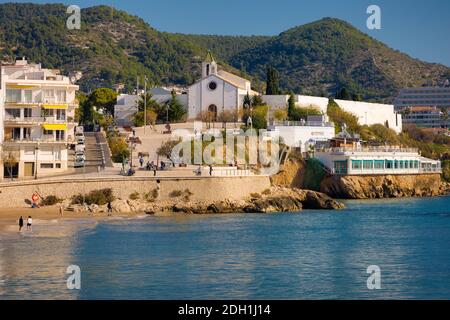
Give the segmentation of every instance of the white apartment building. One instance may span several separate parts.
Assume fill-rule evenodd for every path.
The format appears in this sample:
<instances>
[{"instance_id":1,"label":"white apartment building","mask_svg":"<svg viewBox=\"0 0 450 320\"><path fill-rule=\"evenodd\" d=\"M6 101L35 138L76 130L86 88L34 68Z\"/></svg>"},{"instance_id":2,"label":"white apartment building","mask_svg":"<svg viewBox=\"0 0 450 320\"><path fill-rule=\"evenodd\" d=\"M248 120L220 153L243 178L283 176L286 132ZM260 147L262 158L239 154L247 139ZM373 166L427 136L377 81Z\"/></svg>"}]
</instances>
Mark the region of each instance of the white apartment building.
<instances>
[{"instance_id":1,"label":"white apartment building","mask_svg":"<svg viewBox=\"0 0 450 320\"><path fill-rule=\"evenodd\" d=\"M71 83L68 77L60 75L59 70L45 69L39 64L30 64L26 59L17 60L15 64L1 66L0 87L0 180L11 177L20 178L32 178L65 172L68 168L68 145L74 142L75 110L79 105L74 96L79 87Z\"/></svg>"},{"instance_id":2,"label":"white apartment building","mask_svg":"<svg viewBox=\"0 0 450 320\"><path fill-rule=\"evenodd\" d=\"M329 121L327 115L321 116L308 116L307 121L300 122L284 121L275 121L268 126L268 136L275 137L277 136L281 138L283 143L292 148L298 148L302 152L308 152L311 145L314 146L319 142L325 142L331 139L335 136L335 125Z\"/></svg>"},{"instance_id":3,"label":"white apartment building","mask_svg":"<svg viewBox=\"0 0 450 320\"><path fill-rule=\"evenodd\" d=\"M450 108L450 87L449 85L441 87L429 87L407 88L401 89L397 98L395 99L394 104L396 108L408 107L415 106L422 106L426 107L431 106L439 108Z\"/></svg>"},{"instance_id":4,"label":"white apartment building","mask_svg":"<svg viewBox=\"0 0 450 320\"><path fill-rule=\"evenodd\" d=\"M398 133L402 133L402 115L394 110L394 106L392 105L356 101L340 100L336 99L335 101L341 109L356 116L360 125L368 125L381 124L386 125ZM326 114L329 101L329 99L324 97L320 97L300 95L295 95L295 103L297 107L314 107ZM272 95L274 96L263 95L262 97L264 101L274 109L282 109L286 108L289 97L288 95Z\"/></svg>"}]
</instances>

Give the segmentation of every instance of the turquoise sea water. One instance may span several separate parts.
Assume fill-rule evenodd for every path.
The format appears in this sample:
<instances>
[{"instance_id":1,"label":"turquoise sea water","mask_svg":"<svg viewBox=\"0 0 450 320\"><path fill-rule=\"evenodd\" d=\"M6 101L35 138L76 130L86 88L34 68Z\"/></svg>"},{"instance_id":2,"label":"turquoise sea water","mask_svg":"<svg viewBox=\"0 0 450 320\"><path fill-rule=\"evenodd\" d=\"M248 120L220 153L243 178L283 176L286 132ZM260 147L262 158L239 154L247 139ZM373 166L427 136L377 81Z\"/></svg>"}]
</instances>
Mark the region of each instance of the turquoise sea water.
<instances>
[{"instance_id":1,"label":"turquoise sea water","mask_svg":"<svg viewBox=\"0 0 450 320\"><path fill-rule=\"evenodd\" d=\"M31 298L52 299L373 299L450 299L450 198L441 198L364 201L349 201L344 211L304 211L298 214L257 215L253 214L159 217L128 220L124 219L95 224L88 221L56 222L37 223L32 234L19 235L13 232L0 234L0 299L27 299ZM81 290L67 290L66 285L66 267L77 264L81 269ZM366 284L368 276L366 270L369 265L378 265L381 270L381 290L368 290Z\"/></svg>"}]
</instances>

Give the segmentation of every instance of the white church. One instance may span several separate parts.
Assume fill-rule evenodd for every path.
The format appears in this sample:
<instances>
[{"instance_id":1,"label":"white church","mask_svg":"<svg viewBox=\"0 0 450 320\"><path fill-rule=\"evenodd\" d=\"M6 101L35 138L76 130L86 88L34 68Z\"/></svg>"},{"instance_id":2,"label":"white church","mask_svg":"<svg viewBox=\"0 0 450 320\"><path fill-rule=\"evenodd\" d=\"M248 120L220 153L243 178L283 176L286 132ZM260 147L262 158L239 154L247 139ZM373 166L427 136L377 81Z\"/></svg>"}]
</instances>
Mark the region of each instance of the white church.
<instances>
[{"instance_id":1,"label":"white church","mask_svg":"<svg viewBox=\"0 0 450 320\"><path fill-rule=\"evenodd\" d=\"M213 116L212 122L216 120L218 115L225 111L238 112L242 108L244 98L247 93L251 96L260 94L252 90L250 81L222 70L218 70L218 65L209 51L206 57L202 64L202 78L188 88L188 119L192 120L200 118L203 113L210 112Z\"/></svg>"}]
</instances>

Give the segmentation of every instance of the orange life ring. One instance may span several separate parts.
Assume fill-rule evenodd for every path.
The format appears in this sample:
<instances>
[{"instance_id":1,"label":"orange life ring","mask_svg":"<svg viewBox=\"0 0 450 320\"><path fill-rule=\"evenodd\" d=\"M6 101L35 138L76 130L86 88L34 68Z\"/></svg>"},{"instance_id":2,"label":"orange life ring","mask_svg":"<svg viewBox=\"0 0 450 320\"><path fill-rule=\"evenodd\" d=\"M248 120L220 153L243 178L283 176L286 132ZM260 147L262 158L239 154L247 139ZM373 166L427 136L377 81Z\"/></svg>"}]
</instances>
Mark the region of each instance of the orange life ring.
<instances>
[{"instance_id":1,"label":"orange life ring","mask_svg":"<svg viewBox=\"0 0 450 320\"><path fill-rule=\"evenodd\" d=\"M39 199L39 195L36 193L34 193L31 198L33 202L37 202Z\"/></svg>"}]
</instances>

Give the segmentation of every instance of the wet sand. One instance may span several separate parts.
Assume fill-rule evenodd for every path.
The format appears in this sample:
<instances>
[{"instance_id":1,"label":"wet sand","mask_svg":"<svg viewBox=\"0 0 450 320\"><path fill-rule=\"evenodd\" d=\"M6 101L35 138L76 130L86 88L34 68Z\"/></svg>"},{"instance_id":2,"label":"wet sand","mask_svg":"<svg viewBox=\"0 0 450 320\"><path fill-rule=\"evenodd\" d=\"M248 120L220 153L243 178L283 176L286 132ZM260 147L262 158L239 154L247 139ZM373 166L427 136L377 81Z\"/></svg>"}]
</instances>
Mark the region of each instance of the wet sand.
<instances>
[{"instance_id":1,"label":"wet sand","mask_svg":"<svg viewBox=\"0 0 450 320\"><path fill-rule=\"evenodd\" d=\"M143 213L136 212L130 213L124 213L118 214L116 213L109 217L107 213L95 213L95 214L84 212L79 212L65 211L63 215L60 215L58 206L50 206L52 207L30 208L0 208L0 232L14 231L18 231L18 220L21 215L24 220L24 229L26 229L26 221L29 215L33 218L33 225L39 225L42 220L47 222L53 220L57 221L82 219L83 220L96 222L104 220L113 220L119 218L125 218L142 217Z\"/></svg>"}]
</instances>

